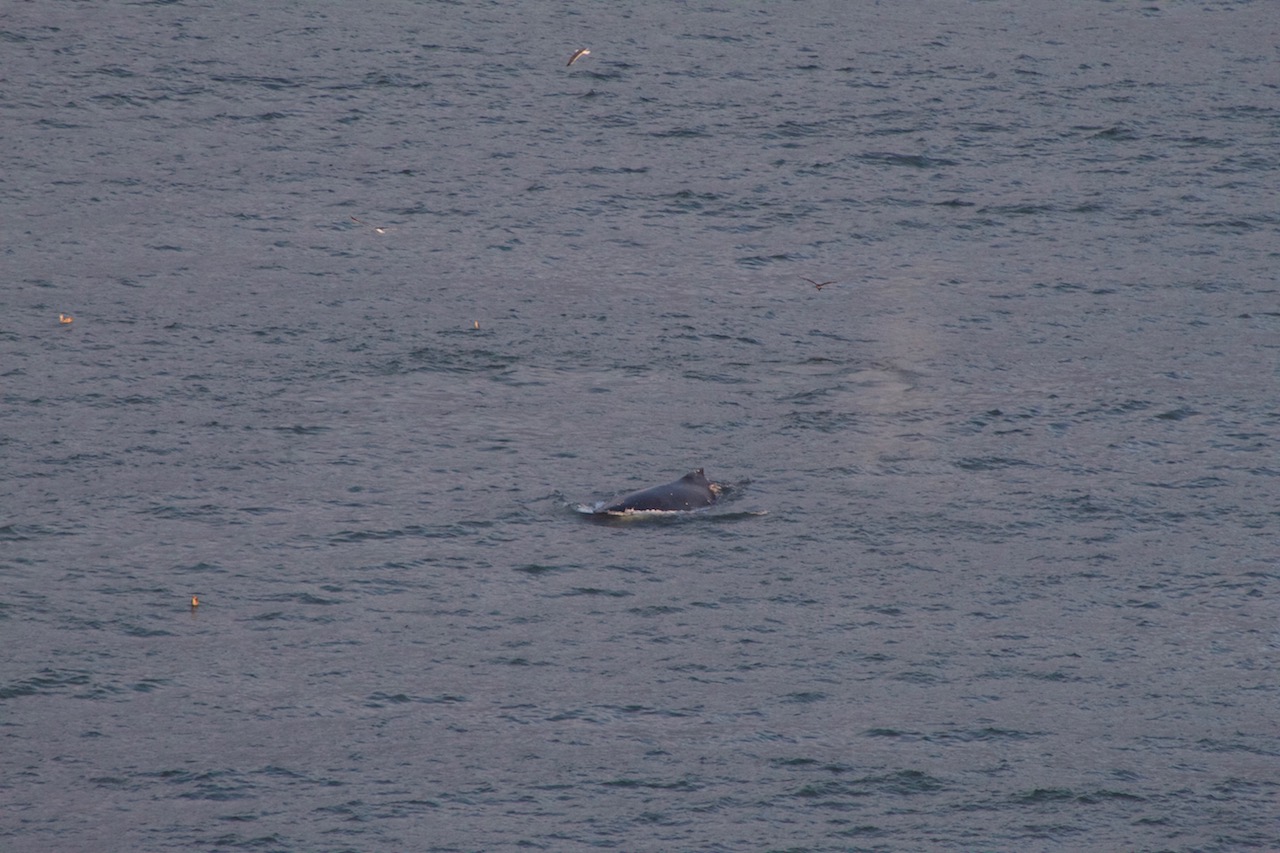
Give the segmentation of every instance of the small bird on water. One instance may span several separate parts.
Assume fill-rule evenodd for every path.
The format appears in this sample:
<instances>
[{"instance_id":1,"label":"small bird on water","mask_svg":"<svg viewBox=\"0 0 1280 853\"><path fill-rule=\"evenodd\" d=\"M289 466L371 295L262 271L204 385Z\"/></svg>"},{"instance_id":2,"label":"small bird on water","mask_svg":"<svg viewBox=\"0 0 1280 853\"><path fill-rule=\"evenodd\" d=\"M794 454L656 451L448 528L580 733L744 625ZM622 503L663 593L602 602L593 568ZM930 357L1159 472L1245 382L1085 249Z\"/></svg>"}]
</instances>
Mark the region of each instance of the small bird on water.
<instances>
[{"instance_id":1,"label":"small bird on water","mask_svg":"<svg viewBox=\"0 0 1280 853\"><path fill-rule=\"evenodd\" d=\"M571 66L581 57L590 55L590 50L586 48L581 48L574 52L569 59L565 67Z\"/></svg>"},{"instance_id":2,"label":"small bird on water","mask_svg":"<svg viewBox=\"0 0 1280 853\"><path fill-rule=\"evenodd\" d=\"M72 316L61 313L59 315L59 320L60 324L67 325L72 323L74 318Z\"/></svg>"},{"instance_id":3,"label":"small bird on water","mask_svg":"<svg viewBox=\"0 0 1280 853\"><path fill-rule=\"evenodd\" d=\"M191 603L190 605L193 612L199 605L199 601L197 596L193 595L191 599Z\"/></svg>"}]
</instances>

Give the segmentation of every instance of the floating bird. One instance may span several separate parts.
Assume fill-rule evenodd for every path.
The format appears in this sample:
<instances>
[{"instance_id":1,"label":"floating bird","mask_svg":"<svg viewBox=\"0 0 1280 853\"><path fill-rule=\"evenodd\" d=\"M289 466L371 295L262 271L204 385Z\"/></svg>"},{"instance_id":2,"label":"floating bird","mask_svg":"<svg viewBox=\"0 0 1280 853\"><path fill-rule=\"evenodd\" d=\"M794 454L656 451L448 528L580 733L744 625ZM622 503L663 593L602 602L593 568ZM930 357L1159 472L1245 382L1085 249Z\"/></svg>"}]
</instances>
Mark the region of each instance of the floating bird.
<instances>
[{"instance_id":1,"label":"floating bird","mask_svg":"<svg viewBox=\"0 0 1280 853\"><path fill-rule=\"evenodd\" d=\"M805 277L800 277L804 280L814 285L816 289L820 291L824 287L831 284L836 283L836 280L818 282Z\"/></svg>"},{"instance_id":2,"label":"floating bird","mask_svg":"<svg viewBox=\"0 0 1280 853\"><path fill-rule=\"evenodd\" d=\"M58 320L59 319L60 324L67 325L72 323L74 318L72 316L61 313L60 312Z\"/></svg>"},{"instance_id":3,"label":"floating bird","mask_svg":"<svg viewBox=\"0 0 1280 853\"><path fill-rule=\"evenodd\" d=\"M473 327L475 330L479 330L480 326L478 320L475 320L474 323Z\"/></svg>"},{"instance_id":4,"label":"floating bird","mask_svg":"<svg viewBox=\"0 0 1280 853\"><path fill-rule=\"evenodd\" d=\"M566 67L571 66L581 57L590 55L590 50L586 48L581 48L574 52L567 62Z\"/></svg>"},{"instance_id":5,"label":"floating bird","mask_svg":"<svg viewBox=\"0 0 1280 853\"><path fill-rule=\"evenodd\" d=\"M199 606L199 601L197 596L193 595L191 599L191 603L190 605L193 611Z\"/></svg>"}]
</instances>

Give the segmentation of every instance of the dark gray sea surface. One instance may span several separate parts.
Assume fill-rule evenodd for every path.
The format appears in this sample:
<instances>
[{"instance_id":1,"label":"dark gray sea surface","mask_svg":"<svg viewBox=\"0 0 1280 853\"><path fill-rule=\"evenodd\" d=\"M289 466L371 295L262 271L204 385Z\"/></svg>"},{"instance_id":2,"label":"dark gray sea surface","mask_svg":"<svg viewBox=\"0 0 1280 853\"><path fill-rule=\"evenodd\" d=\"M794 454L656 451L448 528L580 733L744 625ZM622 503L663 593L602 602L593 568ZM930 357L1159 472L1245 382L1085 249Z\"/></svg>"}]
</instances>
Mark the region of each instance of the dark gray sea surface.
<instances>
[{"instance_id":1,"label":"dark gray sea surface","mask_svg":"<svg viewBox=\"0 0 1280 853\"><path fill-rule=\"evenodd\" d=\"M1272 2L682 2L91 3L51 0L5 5L0 31L0 849L7 851L746 851L1227 851L1280 849L1280 19ZM701 468L729 491L705 513L602 523L575 510Z\"/></svg>"}]
</instances>

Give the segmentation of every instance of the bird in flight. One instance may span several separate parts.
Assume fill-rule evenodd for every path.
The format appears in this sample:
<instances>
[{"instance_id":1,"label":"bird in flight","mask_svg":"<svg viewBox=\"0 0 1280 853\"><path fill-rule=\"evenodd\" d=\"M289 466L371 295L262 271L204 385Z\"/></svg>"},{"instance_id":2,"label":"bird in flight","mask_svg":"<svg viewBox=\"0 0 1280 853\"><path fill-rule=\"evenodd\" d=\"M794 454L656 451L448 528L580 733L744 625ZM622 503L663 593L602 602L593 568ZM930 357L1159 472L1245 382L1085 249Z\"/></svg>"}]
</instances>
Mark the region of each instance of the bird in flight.
<instances>
[{"instance_id":1,"label":"bird in flight","mask_svg":"<svg viewBox=\"0 0 1280 853\"><path fill-rule=\"evenodd\" d=\"M391 230L391 228L380 226L368 226L370 224L354 216L349 218L354 222L360 225L370 227L378 234L384 234Z\"/></svg>"},{"instance_id":2,"label":"bird in flight","mask_svg":"<svg viewBox=\"0 0 1280 853\"><path fill-rule=\"evenodd\" d=\"M567 62L566 67L571 66L580 58L584 56L590 55L590 50L586 48L580 48L573 53Z\"/></svg>"},{"instance_id":3,"label":"bird in flight","mask_svg":"<svg viewBox=\"0 0 1280 853\"><path fill-rule=\"evenodd\" d=\"M806 277L800 277L804 280L814 285L817 290L821 291L823 287L837 282L835 280L820 282L815 281Z\"/></svg>"}]
</instances>

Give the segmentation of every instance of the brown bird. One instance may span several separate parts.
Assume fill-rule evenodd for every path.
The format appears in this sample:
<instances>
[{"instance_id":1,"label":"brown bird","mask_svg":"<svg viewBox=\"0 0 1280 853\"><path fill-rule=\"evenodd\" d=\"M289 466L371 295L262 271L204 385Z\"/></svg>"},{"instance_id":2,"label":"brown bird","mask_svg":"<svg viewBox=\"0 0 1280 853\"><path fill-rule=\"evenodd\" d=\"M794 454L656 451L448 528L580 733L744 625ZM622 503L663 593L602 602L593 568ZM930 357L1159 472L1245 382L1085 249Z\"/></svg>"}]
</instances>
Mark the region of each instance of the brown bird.
<instances>
[{"instance_id":1,"label":"brown bird","mask_svg":"<svg viewBox=\"0 0 1280 853\"><path fill-rule=\"evenodd\" d=\"M586 48L581 48L574 52L569 59L566 65L566 67L573 65L581 57L590 55L590 50Z\"/></svg>"},{"instance_id":2,"label":"brown bird","mask_svg":"<svg viewBox=\"0 0 1280 853\"><path fill-rule=\"evenodd\" d=\"M191 605L192 610L196 609L199 605L199 601L197 596L193 595L191 599Z\"/></svg>"},{"instance_id":3,"label":"brown bird","mask_svg":"<svg viewBox=\"0 0 1280 853\"><path fill-rule=\"evenodd\" d=\"M60 313L59 316L59 320L60 324L66 325L72 323L74 318L72 316Z\"/></svg>"},{"instance_id":4,"label":"brown bird","mask_svg":"<svg viewBox=\"0 0 1280 853\"><path fill-rule=\"evenodd\" d=\"M824 287L831 284L836 283L836 280L818 282L805 277L800 277L804 280L814 285L816 289L820 291Z\"/></svg>"}]
</instances>

